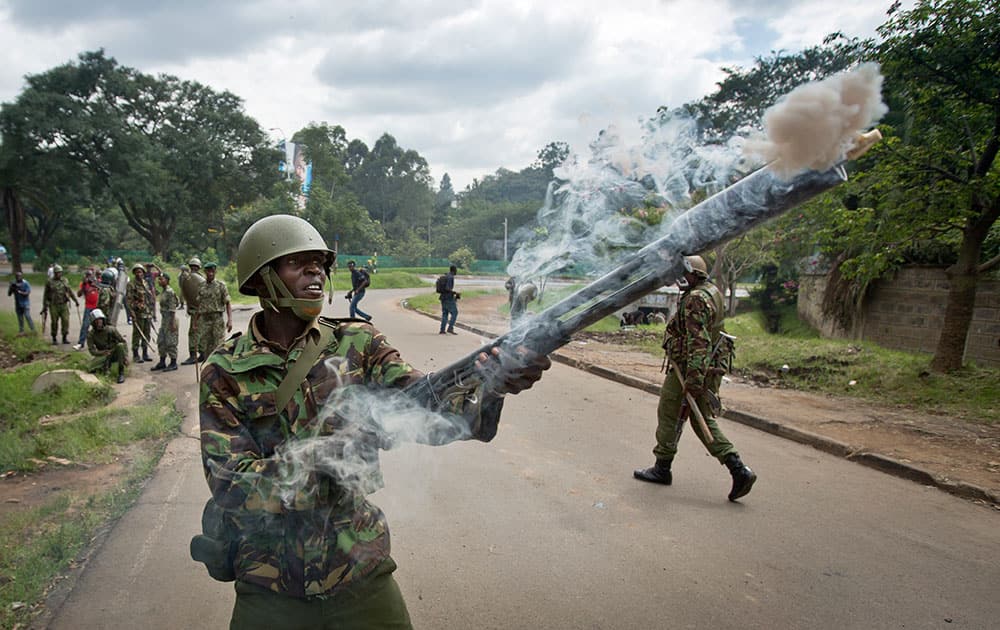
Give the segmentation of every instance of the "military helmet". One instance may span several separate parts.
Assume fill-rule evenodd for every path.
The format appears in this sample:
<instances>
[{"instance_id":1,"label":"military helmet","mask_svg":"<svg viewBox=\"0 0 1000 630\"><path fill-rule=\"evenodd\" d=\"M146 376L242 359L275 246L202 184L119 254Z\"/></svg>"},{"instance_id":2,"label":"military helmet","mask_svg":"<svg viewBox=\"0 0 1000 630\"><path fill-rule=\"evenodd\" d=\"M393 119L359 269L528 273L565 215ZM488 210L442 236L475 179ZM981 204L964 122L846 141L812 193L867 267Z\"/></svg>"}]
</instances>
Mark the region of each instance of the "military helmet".
<instances>
[{"instance_id":1,"label":"military helmet","mask_svg":"<svg viewBox=\"0 0 1000 630\"><path fill-rule=\"evenodd\" d=\"M685 256L684 261L685 270L699 276L706 278L708 277L708 271L707 266L704 260L701 256L694 255L692 256Z\"/></svg>"},{"instance_id":2,"label":"military helmet","mask_svg":"<svg viewBox=\"0 0 1000 630\"><path fill-rule=\"evenodd\" d=\"M202 263L200 259L196 256L191 258L188 262L188 266L193 266L202 267Z\"/></svg>"},{"instance_id":3,"label":"military helmet","mask_svg":"<svg viewBox=\"0 0 1000 630\"><path fill-rule=\"evenodd\" d=\"M238 248L237 259L237 276L240 293L247 295L257 295L256 290L249 284L252 277L263 267L272 261L289 254L308 251L321 251L327 253L327 273L336 255L328 247L318 230L304 219L290 215L272 215L259 220L250 227L243 236Z\"/></svg>"},{"instance_id":4,"label":"military helmet","mask_svg":"<svg viewBox=\"0 0 1000 630\"><path fill-rule=\"evenodd\" d=\"M115 280L115 273L110 269L105 269L101 275L101 283L108 285L114 284Z\"/></svg>"},{"instance_id":5,"label":"military helmet","mask_svg":"<svg viewBox=\"0 0 1000 630\"><path fill-rule=\"evenodd\" d=\"M95 321L98 319L106 319L106 316L100 308L95 308L91 313L91 321Z\"/></svg>"},{"instance_id":6,"label":"military helmet","mask_svg":"<svg viewBox=\"0 0 1000 630\"><path fill-rule=\"evenodd\" d=\"M54 264L52 269L54 273L61 273L63 270L62 266L58 264Z\"/></svg>"},{"instance_id":7,"label":"military helmet","mask_svg":"<svg viewBox=\"0 0 1000 630\"><path fill-rule=\"evenodd\" d=\"M143 264L138 262L137 262L131 267L131 271L134 272L138 270L145 272L146 270Z\"/></svg>"}]
</instances>

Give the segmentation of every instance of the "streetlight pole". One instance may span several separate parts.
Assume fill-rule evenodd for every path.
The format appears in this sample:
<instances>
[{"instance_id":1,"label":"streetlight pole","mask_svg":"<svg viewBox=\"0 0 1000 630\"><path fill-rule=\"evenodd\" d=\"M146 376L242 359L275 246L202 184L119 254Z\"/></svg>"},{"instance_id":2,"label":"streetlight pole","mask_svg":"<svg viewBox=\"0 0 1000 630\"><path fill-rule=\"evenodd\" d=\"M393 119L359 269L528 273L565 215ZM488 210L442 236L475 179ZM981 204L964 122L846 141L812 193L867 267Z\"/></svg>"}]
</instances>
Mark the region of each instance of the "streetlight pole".
<instances>
[{"instance_id":1,"label":"streetlight pole","mask_svg":"<svg viewBox=\"0 0 1000 630\"><path fill-rule=\"evenodd\" d=\"M504 239L503 256L504 262L506 265L508 258L508 219L505 217L503 221L504 231Z\"/></svg>"}]
</instances>

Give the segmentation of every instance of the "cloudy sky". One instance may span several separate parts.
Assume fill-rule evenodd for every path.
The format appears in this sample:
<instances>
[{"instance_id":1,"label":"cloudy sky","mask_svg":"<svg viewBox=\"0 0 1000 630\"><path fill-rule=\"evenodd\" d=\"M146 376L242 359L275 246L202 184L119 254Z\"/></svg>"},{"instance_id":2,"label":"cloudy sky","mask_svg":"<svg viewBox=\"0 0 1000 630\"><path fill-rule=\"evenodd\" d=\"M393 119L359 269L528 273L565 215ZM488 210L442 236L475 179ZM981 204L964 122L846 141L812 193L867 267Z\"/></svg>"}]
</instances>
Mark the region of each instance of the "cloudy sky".
<instances>
[{"instance_id":1,"label":"cloudy sky","mask_svg":"<svg viewBox=\"0 0 1000 630\"><path fill-rule=\"evenodd\" d=\"M516 171L528 165L549 141L565 141L579 151L612 121L622 126L652 114L659 105L676 106L711 92L723 66L751 64L754 57L775 50L796 51L819 42L831 30L866 37L884 20L890 0L537 0L351 0L93 0L0 0L0 33L5 59L0 66L0 101L13 101L23 87L23 77L71 60L81 51L103 48L120 63L153 73L168 73L234 92L244 99L247 111L277 138L291 134L312 121L343 125L349 136L372 144L384 131L392 134L403 148L418 150L429 162L435 182L447 171L457 190L502 166Z\"/></svg>"}]
</instances>

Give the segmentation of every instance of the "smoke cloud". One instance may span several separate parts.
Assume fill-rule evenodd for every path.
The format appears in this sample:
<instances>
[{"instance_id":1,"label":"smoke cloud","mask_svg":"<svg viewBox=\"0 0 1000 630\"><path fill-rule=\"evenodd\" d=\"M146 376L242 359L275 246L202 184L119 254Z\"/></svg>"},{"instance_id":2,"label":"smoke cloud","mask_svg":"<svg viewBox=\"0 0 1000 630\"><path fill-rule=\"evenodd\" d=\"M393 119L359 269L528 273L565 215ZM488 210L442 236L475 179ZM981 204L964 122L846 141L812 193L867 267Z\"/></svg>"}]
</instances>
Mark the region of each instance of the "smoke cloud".
<instances>
[{"instance_id":1,"label":"smoke cloud","mask_svg":"<svg viewBox=\"0 0 1000 630\"><path fill-rule=\"evenodd\" d=\"M804 170L826 170L842 159L854 141L857 134L869 128L889 110L881 98L882 76L876 63L866 63L852 71L838 74L823 80L797 87L765 112L763 121L766 137L757 136L747 141L746 151L771 163L770 168L781 177L786 178Z\"/></svg>"},{"instance_id":2,"label":"smoke cloud","mask_svg":"<svg viewBox=\"0 0 1000 630\"><path fill-rule=\"evenodd\" d=\"M843 159L858 133L868 128L887 111L880 94L883 80L876 63L867 63L854 70L796 88L768 110L763 119L765 134L746 140L737 136L724 143L704 144L696 120L680 111L667 112L628 129L611 125L590 146L590 158L573 155L555 172L557 180L551 184L544 205L537 214L537 227L515 233L514 240L521 243L508 267L508 273L522 282L569 270L595 275L607 271L634 250L658 238L680 214L696 202L722 190L766 161L776 176L784 180L806 169L825 171ZM632 143L625 137L630 134L638 138ZM654 212L663 214L658 224Z\"/></svg>"},{"instance_id":3,"label":"smoke cloud","mask_svg":"<svg viewBox=\"0 0 1000 630\"><path fill-rule=\"evenodd\" d=\"M558 179L550 185L544 206L538 212L537 223L542 229L519 231L513 238L523 243L514 254L507 272L522 281L543 277L558 271L572 270L584 273L600 273L621 258L650 240L657 230L655 217L659 214L673 215L689 207L696 195L713 194L729 184L735 171L748 168L740 137L723 144L707 145L700 141L698 125L693 118L675 110L629 128L610 125L590 147L590 157L586 159L574 154L554 172ZM629 142L627 135L637 136L637 141Z\"/></svg>"},{"instance_id":4,"label":"smoke cloud","mask_svg":"<svg viewBox=\"0 0 1000 630\"><path fill-rule=\"evenodd\" d=\"M340 383L320 411L317 426L323 426L322 434L304 439L288 441L277 451L278 471L277 488L283 503L290 506L301 497L317 490L316 475L334 480L340 489L369 495L382 487L378 451L403 443L441 444L470 437L469 427L462 418L430 411L399 390L373 389L363 385L349 385ZM327 359L327 368L334 374L340 374L343 359Z\"/></svg>"}]
</instances>

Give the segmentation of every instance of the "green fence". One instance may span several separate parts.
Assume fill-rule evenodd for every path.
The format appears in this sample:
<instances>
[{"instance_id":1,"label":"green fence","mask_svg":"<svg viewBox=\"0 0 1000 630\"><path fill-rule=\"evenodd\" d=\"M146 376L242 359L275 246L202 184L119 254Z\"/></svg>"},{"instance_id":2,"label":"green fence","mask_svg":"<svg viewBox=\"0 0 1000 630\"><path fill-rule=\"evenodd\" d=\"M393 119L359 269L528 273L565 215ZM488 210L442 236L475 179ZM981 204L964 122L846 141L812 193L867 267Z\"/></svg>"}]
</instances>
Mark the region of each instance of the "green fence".
<instances>
[{"instance_id":1,"label":"green fence","mask_svg":"<svg viewBox=\"0 0 1000 630\"><path fill-rule=\"evenodd\" d=\"M397 257L380 255L376 257L357 254L338 253L337 258L339 267L346 267L347 261L353 260L360 266L369 264L369 261L376 261L377 268L384 269L417 267L422 268L433 267L448 268L452 263L446 258L421 258L415 265L410 261L403 261ZM476 260L468 271L479 273L494 273L501 274L506 272L506 263L501 260Z\"/></svg>"}]
</instances>

